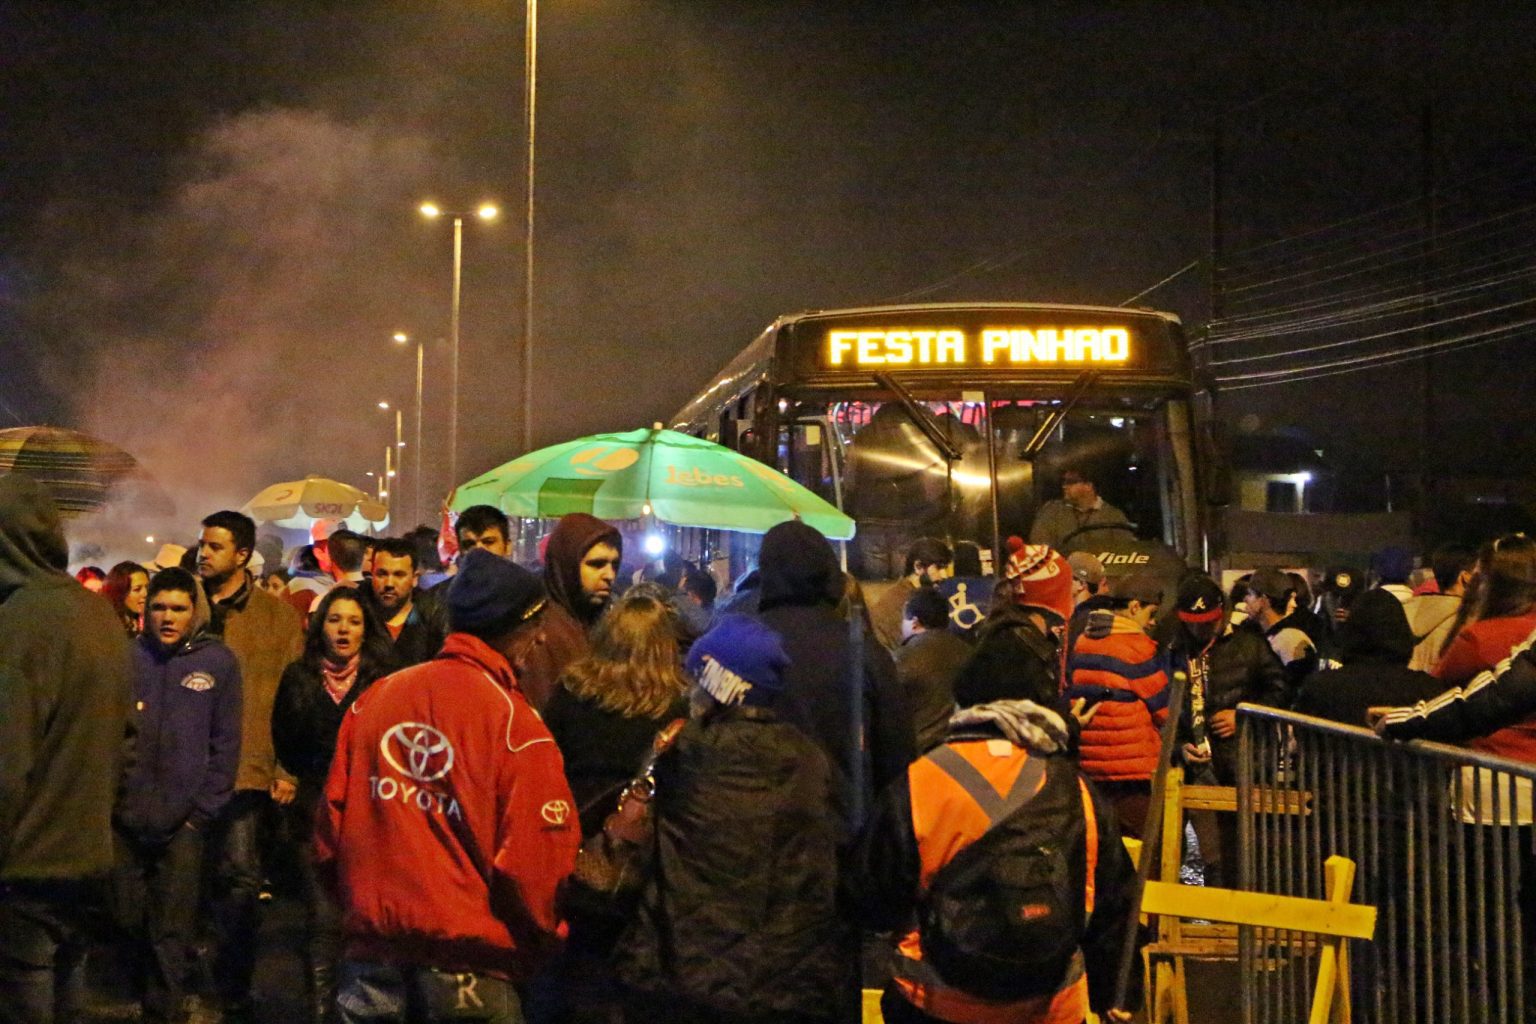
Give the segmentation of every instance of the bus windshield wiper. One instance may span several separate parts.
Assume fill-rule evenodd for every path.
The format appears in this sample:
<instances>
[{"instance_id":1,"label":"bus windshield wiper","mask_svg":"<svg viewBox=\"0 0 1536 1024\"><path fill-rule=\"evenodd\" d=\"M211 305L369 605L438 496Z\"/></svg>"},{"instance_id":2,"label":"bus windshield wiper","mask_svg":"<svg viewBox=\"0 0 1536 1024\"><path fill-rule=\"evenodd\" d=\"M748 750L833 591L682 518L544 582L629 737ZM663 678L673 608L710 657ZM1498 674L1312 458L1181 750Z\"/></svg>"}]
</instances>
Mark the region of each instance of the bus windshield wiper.
<instances>
[{"instance_id":1,"label":"bus windshield wiper","mask_svg":"<svg viewBox=\"0 0 1536 1024\"><path fill-rule=\"evenodd\" d=\"M952 463L961 460L963 452L948 436L932 412L918 402L908 389L887 372L876 372L873 376L877 383L893 393L919 429L947 460Z\"/></svg>"},{"instance_id":2,"label":"bus windshield wiper","mask_svg":"<svg viewBox=\"0 0 1536 1024\"><path fill-rule=\"evenodd\" d=\"M1096 370L1084 370L1074 383L1072 390L1064 401L1047 416L1030 440L1023 448L1020 456L1020 460L1031 460L1038 455L1051 435L1097 380L1100 373Z\"/></svg>"}]
</instances>

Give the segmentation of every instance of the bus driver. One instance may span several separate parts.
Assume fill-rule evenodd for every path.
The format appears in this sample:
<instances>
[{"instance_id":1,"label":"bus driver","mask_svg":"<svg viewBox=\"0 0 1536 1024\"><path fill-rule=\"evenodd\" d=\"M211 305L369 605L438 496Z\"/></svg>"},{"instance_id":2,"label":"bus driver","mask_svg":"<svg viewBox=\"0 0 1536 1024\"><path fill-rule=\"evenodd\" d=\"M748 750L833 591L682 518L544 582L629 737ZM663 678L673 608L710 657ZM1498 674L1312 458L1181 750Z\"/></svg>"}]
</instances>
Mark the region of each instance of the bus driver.
<instances>
[{"instance_id":1,"label":"bus driver","mask_svg":"<svg viewBox=\"0 0 1536 1024\"><path fill-rule=\"evenodd\" d=\"M1083 468L1069 466L1063 470L1061 481L1063 497L1045 503L1037 513L1031 529L1030 542L1034 544L1045 544L1059 550L1062 541L1073 533L1085 527L1115 524L1129 524L1129 520L1120 509L1106 502L1098 493L1096 485Z\"/></svg>"}]
</instances>

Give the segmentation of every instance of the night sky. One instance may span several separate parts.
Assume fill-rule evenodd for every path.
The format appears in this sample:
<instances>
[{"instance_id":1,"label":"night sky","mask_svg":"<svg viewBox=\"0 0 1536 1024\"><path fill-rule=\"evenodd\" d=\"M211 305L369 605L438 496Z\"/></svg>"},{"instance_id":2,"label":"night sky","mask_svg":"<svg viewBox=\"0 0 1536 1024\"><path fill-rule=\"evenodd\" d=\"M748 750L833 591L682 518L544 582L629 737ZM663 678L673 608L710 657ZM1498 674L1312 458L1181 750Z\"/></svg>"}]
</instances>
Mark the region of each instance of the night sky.
<instances>
[{"instance_id":1,"label":"night sky","mask_svg":"<svg viewBox=\"0 0 1536 1024\"><path fill-rule=\"evenodd\" d=\"M1274 278L1277 267L1330 255L1307 239L1369 251L1392 220L1351 219L1440 190L1474 234L1438 267L1506 246L1519 272L1522 238L1477 235L1479 218L1529 206L1536 195L1536 11L1489 4L898 3L545 0L540 6L536 443L645 424L669 414L776 314L912 298L1120 303L1210 252L1213 130L1221 128L1221 230L1228 281ZM427 446L443 440L451 232L413 212L427 196L451 206L500 201L503 221L465 226L460 476L466 478L517 454L522 275L523 4L487 0L317 3L271 0L202 5L0 0L4 157L0 168L0 424L48 421L95 431L135 453L179 505L178 522L247 498L264 484L313 472L362 483L393 433L376 400L409 401L413 361L388 340L395 329L428 338ZM1421 362L1231 394L1226 416L1258 429L1303 428L1346 459L1413 462L1423 390ZM1514 471L1530 474L1532 381L1529 333L1435 360L1433 463L1451 465L1480 449ZM1143 299L1202 327L1210 317L1210 274L1204 264ZM1290 263L1252 247L1299 236ZM1272 305L1317 296L1277 289Z\"/></svg>"}]
</instances>

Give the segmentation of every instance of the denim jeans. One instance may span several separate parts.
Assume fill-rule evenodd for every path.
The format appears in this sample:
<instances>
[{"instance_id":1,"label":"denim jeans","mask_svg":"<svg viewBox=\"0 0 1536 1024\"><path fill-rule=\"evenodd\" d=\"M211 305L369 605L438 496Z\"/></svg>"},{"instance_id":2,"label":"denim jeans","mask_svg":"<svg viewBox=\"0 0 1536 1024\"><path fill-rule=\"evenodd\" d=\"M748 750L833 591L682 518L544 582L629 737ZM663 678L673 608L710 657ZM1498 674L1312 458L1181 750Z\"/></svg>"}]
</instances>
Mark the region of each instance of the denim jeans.
<instances>
[{"instance_id":1,"label":"denim jeans","mask_svg":"<svg viewBox=\"0 0 1536 1024\"><path fill-rule=\"evenodd\" d=\"M490 1024L525 1024L520 999L511 982L474 973L440 971L432 968L390 965L348 960L343 965L338 1004L342 1024L435 1024L454 1021L472 1021Z\"/></svg>"},{"instance_id":2,"label":"denim jeans","mask_svg":"<svg viewBox=\"0 0 1536 1024\"><path fill-rule=\"evenodd\" d=\"M87 901L83 885L0 885L0 1024L71 1024L79 1019L84 976L83 968L87 944L84 932L84 907Z\"/></svg>"},{"instance_id":3,"label":"denim jeans","mask_svg":"<svg viewBox=\"0 0 1536 1024\"><path fill-rule=\"evenodd\" d=\"M118 921L134 942L134 964L147 1021L171 1021L179 1014L190 962L190 949L196 922L205 838L201 832L185 825L166 843L145 843L117 831L114 835L114 900Z\"/></svg>"}]
</instances>

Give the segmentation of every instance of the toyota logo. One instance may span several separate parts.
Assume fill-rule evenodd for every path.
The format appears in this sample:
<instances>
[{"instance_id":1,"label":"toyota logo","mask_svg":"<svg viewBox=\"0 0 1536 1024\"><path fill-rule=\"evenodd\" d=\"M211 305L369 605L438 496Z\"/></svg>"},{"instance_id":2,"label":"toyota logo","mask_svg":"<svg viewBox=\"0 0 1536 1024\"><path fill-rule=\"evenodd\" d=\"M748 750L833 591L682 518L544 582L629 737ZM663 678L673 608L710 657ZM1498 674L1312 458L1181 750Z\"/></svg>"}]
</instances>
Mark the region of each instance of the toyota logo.
<instances>
[{"instance_id":1,"label":"toyota logo","mask_svg":"<svg viewBox=\"0 0 1536 1024\"><path fill-rule=\"evenodd\" d=\"M390 728L381 739L380 750L385 760L396 770L408 777L420 782L431 782L445 777L453 766L454 750L446 736L436 728L421 723L403 722Z\"/></svg>"}]
</instances>

